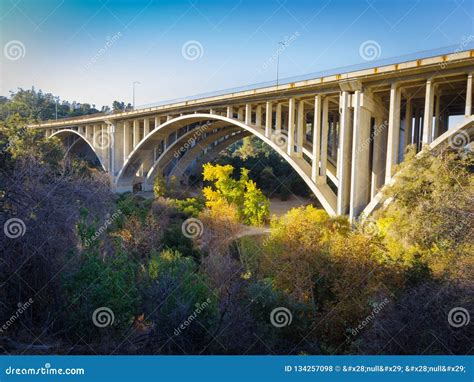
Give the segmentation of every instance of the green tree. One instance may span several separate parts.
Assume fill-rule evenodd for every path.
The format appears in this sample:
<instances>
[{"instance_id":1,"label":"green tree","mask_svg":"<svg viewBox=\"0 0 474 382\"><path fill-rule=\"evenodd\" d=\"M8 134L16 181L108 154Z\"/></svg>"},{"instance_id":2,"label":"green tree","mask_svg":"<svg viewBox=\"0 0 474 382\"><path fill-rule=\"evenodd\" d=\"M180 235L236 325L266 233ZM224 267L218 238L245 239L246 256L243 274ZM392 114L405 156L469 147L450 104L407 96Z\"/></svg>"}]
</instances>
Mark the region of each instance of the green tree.
<instances>
[{"instance_id":1,"label":"green tree","mask_svg":"<svg viewBox=\"0 0 474 382\"><path fill-rule=\"evenodd\" d=\"M206 199L206 206L212 210L221 211L224 203L235 207L241 220L248 224L262 225L268 219L269 213L269 201L257 187L255 182L249 179L249 170L242 167L239 180L231 177L234 169L231 165L215 165L208 163L204 165L203 176L204 180L212 182L214 186L208 186L203 189L203 193Z\"/></svg>"}]
</instances>

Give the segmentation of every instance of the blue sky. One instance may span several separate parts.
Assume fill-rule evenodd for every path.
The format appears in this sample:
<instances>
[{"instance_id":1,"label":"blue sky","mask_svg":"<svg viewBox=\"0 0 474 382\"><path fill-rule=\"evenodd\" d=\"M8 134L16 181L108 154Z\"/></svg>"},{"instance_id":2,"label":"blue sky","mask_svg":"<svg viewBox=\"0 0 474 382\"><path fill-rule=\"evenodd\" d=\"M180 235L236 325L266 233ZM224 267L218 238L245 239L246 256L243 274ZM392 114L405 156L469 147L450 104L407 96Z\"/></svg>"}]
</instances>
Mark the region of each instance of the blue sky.
<instances>
[{"instance_id":1,"label":"blue sky","mask_svg":"<svg viewBox=\"0 0 474 382\"><path fill-rule=\"evenodd\" d=\"M66 99L105 105L115 100L132 101L132 82L137 81L136 101L138 105L275 79L278 41L287 41L286 47L280 50L280 78L364 62L369 58L359 51L365 42L375 48L375 57L381 59L451 45L461 46L463 41L474 34L474 0L438 1L434 0L390 1L330 1L238 0L202 1L128 0L0 0L0 41L2 48L0 94L5 95L18 87L29 88L33 86ZM19 57L14 51L6 52L14 44L20 48Z\"/></svg>"}]
</instances>

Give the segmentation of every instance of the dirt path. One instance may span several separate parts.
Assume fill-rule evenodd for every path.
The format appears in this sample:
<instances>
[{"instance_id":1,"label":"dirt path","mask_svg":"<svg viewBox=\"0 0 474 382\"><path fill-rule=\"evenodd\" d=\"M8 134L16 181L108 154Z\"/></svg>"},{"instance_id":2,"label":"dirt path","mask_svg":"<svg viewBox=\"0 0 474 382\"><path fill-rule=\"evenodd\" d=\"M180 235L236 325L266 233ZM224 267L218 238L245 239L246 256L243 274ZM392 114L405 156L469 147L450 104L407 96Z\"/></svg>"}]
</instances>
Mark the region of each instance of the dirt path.
<instances>
[{"instance_id":1,"label":"dirt path","mask_svg":"<svg viewBox=\"0 0 474 382\"><path fill-rule=\"evenodd\" d=\"M271 216L275 215L279 217L285 214L290 210L294 208L307 205L312 204L312 200L309 198L305 198L292 195L288 200L282 201L278 198L270 198L270 214Z\"/></svg>"}]
</instances>

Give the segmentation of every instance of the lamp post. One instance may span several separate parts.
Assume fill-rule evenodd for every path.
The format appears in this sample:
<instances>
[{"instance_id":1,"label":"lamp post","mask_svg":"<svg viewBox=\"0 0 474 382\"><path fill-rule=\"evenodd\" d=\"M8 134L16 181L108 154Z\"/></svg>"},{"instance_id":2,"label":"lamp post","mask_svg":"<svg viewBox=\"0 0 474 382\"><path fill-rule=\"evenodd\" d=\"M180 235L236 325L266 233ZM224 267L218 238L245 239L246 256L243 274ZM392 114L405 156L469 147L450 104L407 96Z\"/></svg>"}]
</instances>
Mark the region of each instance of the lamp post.
<instances>
[{"instance_id":1,"label":"lamp post","mask_svg":"<svg viewBox=\"0 0 474 382\"><path fill-rule=\"evenodd\" d=\"M279 83L279 62L280 52L277 48L277 65L276 82L276 87L278 87ZM285 45L284 43L280 41L279 44L279 45L283 46L284 49Z\"/></svg>"},{"instance_id":2,"label":"lamp post","mask_svg":"<svg viewBox=\"0 0 474 382\"><path fill-rule=\"evenodd\" d=\"M135 110L135 87L137 84L141 84L140 82L136 81L134 81L133 84L133 110Z\"/></svg>"},{"instance_id":3,"label":"lamp post","mask_svg":"<svg viewBox=\"0 0 474 382\"><path fill-rule=\"evenodd\" d=\"M56 97L55 100L55 118L57 121L58 117L58 105L59 97Z\"/></svg>"}]
</instances>

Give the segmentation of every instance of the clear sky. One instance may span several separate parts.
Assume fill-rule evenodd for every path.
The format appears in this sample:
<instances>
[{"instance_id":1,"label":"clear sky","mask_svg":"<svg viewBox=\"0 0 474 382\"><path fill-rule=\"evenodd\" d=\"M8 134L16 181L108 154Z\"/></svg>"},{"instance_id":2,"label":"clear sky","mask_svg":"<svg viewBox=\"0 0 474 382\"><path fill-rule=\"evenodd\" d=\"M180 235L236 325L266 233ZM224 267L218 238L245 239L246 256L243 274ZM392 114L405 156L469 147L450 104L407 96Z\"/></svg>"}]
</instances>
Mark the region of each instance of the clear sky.
<instances>
[{"instance_id":1,"label":"clear sky","mask_svg":"<svg viewBox=\"0 0 474 382\"><path fill-rule=\"evenodd\" d=\"M129 0L0 0L0 41L2 49L0 73L0 94L5 95L18 87L29 88L33 86L71 101L94 103L98 106L110 105L115 99L132 103L132 83L139 80L136 90L136 105L141 105L200 93L276 79L276 55L280 56L280 78L359 63L375 58L386 58L451 45L462 45L465 39L474 39L474 0L347 1L234 0L202 1Z\"/></svg>"}]
</instances>

